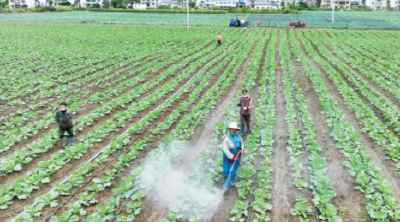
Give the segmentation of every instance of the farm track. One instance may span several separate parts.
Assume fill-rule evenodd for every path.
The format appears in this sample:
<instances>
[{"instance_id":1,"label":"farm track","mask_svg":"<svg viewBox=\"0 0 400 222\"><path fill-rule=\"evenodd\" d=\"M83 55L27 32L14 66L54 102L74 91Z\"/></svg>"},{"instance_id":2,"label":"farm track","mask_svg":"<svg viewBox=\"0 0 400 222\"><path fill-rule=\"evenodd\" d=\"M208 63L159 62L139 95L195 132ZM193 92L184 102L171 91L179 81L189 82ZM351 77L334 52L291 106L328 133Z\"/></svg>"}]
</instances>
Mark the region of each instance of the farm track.
<instances>
[{"instance_id":1,"label":"farm track","mask_svg":"<svg viewBox=\"0 0 400 222\"><path fill-rule=\"evenodd\" d=\"M326 123L327 119L321 112L319 105L319 100L314 90L314 88L311 82L306 76L301 64L297 60L294 54L292 52L292 57L295 67L296 78L299 85L307 99L307 106L313 118L313 120L317 134L316 138L322 149L320 153L320 156L326 159L327 166L328 170L326 175L330 180L332 187L338 196L332 200L332 204L336 206L338 210L340 206L349 209L345 215L340 215L343 221L358 221L360 216L361 208L362 208L360 204L365 198L360 192L356 192L353 188L352 178L346 171L348 170L343 166L344 159L341 153L336 147L336 143L330 136L329 128Z\"/></svg>"},{"instance_id":2,"label":"farm track","mask_svg":"<svg viewBox=\"0 0 400 222\"><path fill-rule=\"evenodd\" d=\"M26 174L26 171L36 166L38 162L48 159L54 153L59 151L55 146L54 148L45 153L41 154L38 158L26 165L24 165L24 170L16 172L10 173L12 174L7 175L6 180L0 182L0 186L2 186L6 183L9 183ZM125 110L128 108L129 104L127 104L125 108L119 108L106 115L103 117L99 118L97 122L90 126L85 127L83 131L79 132L74 132L78 135L76 136L77 142L84 135L88 132L96 128L100 123L105 122L110 119L112 119L115 114ZM63 167L64 170L67 165L73 166L80 163L82 159L86 159L86 157L89 157L94 153L98 151L94 151L98 149L102 146L97 144L89 150L84 156L84 157L79 160L72 161ZM146 94L150 94L174 78L170 76L160 85L156 86L149 90ZM139 118L143 115L146 115L147 111L144 111L137 113L135 119ZM143 95L131 102L132 103L139 101L141 99L147 96ZM180 69L176 72L178 76L188 65ZM149 80L156 74L154 73L151 75L149 75ZM164 71L174 64L170 64ZM106 137L112 138L112 134ZM54 173L51 178L53 179ZM196 62L199 58L195 60ZM105 143L103 141L101 144ZM176 64L177 62L173 63ZM105 140L108 141L110 140Z\"/></svg>"},{"instance_id":3,"label":"farm track","mask_svg":"<svg viewBox=\"0 0 400 222\"><path fill-rule=\"evenodd\" d=\"M83 162L99 150L100 148L109 143L110 139L109 137L114 138L120 134L115 132L109 135L106 140L101 143L97 144L84 155L84 157L77 161L72 161L66 165L61 169L57 175L66 175L70 174L75 166L81 164L77 162ZM154 104L144 111L138 113L134 119L139 119L144 116L151 110L159 105L163 103L163 101L159 101ZM182 82L175 88L178 88L183 85L188 81L186 80ZM36 196L38 196L42 194L47 193L49 189L51 186L48 187L45 192L40 192L42 193ZM174 90L174 91L167 94L163 97L173 94L177 89ZM126 129L130 126L126 126L126 127L120 130L121 131L127 130ZM185 68L178 70L177 73L179 76L180 72ZM104 169L105 170L106 170L111 167L112 169L112 165L111 165ZM114 154L109 157L111 158L113 157L117 154ZM77 195L73 198L79 198L79 195ZM54 209L48 209L50 212ZM213 60L216 56L215 57L209 60L209 61ZM62 199L61 195L58 199ZM164 81L168 83L169 80ZM28 202L24 200L25 204ZM45 210L44 215L46 215L46 211ZM153 127L157 126L156 125L155 123ZM88 186L92 184L90 183L89 182ZM161 85L157 88L162 87ZM70 190L73 192L74 189ZM163 115L164 117L167 115ZM145 135L147 134L143 134L143 136ZM85 190L81 190L82 192ZM201 68L197 69L200 70ZM97 176L101 176L101 173L100 175Z\"/></svg>"},{"instance_id":4,"label":"farm track","mask_svg":"<svg viewBox=\"0 0 400 222\"><path fill-rule=\"evenodd\" d=\"M342 95L338 91L335 85L323 68L321 67L307 54L308 57L320 74L322 78L326 83L330 91L338 103L339 108L345 113L346 120L354 127L357 134L362 135L362 139L361 142L362 146L366 148L371 157L375 162L376 166L379 167L383 177L388 181L391 187L393 187L394 191L397 201L399 201L400 189L398 181L398 176L396 172L391 165L391 161L385 159L385 152L377 147L367 134L362 132L363 126L358 123L356 115L352 111L348 109L344 103ZM307 52L306 51L301 43L301 45L303 52ZM318 53L320 52L316 49L315 49Z\"/></svg>"}]
</instances>

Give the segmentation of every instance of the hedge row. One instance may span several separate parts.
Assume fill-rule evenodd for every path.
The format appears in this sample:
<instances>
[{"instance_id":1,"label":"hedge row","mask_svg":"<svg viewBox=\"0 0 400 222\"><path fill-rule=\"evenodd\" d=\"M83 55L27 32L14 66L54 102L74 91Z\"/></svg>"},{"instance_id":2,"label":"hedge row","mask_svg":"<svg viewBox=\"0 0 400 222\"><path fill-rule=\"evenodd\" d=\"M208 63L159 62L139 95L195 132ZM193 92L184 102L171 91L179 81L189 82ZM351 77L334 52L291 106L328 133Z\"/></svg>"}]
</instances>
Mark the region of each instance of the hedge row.
<instances>
[{"instance_id":1,"label":"hedge row","mask_svg":"<svg viewBox=\"0 0 400 222\"><path fill-rule=\"evenodd\" d=\"M187 11L185 10L178 10L158 9L148 9L144 10L132 9L113 9L95 8L88 8L87 11L102 12L122 12L141 13L187 13ZM190 10L190 14L227 14L227 11L225 10Z\"/></svg>"}]
</instances>

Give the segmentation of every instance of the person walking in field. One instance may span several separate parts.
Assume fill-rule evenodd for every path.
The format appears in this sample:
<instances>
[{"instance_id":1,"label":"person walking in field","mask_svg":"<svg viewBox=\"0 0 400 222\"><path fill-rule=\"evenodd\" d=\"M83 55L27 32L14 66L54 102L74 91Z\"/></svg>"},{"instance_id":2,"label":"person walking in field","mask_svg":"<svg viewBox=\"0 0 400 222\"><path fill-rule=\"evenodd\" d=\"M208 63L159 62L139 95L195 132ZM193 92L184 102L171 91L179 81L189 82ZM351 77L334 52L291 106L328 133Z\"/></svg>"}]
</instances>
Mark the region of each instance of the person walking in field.
<instances>
[{"instance_id":1,"label":"person walking in field","mask_svg":"<svg viewBox=\"0 0 400 222\"><path fill-rule=\"evenodd\" d=\"M235 181L236 173L240 165L241 157L244 148L244 144L241 136L237 133L239 128L236 122L232 122L229 126L229 134L224 138L223 145L223 169L224 185L223 187L224 195L228 193L230 185L234 186Z\"/></svg>"},{"instance_id":2,"label":"person walking in field","mask_svg":"<svg viewBox=\"0 0 400 222\"><path fill-rule=\"evenodd\" d=\"M61 102L63 103L60 103L59 109L56 113L55 118L56 122L59 123L59 133L60 139L62 143L62 146L65 146L67 142L64 138L64 133L67 132L69 136L71 145L72 144L74 144L74 141L73 124L71 111L67 109L67 105L65 102Z\"/></svg>"},{"instance_id":3,"label":"person walking in field","mask_svg":"<svg viewBox=\"0 0 400 222\"><path fill-rule=\"evenodd\" d=\"M260 27L260 20L257 21L258 27Z\"/></svg>"},{"instance_id":4,"label":"person walking in field","mask_svg":"<svg viewBox=\"0 0 400 222\"><path fill-rule=\"evenodd\" d=\"M222 37L220 33L219 33L217 37L218 46L220 46L221 45Z\"/></svg>"},{"instance_id":5,"label":"person walking in field","mask_svg":"<svg viewBox=\"0 0 400 222\"><path fill-rule=\"evenodd\" d=\"M239 106L240 106L240 118L241 130L241 134L244 135L245 131L247 134L250 129L250 123L251 109L253 109L253 103L251 98L247 96L248 92L247 89L243 89L242 92L242 96L240 102L236 104ZM245 130L245 126L247 127L246 132Z\"/></svg>"}]
</instances>

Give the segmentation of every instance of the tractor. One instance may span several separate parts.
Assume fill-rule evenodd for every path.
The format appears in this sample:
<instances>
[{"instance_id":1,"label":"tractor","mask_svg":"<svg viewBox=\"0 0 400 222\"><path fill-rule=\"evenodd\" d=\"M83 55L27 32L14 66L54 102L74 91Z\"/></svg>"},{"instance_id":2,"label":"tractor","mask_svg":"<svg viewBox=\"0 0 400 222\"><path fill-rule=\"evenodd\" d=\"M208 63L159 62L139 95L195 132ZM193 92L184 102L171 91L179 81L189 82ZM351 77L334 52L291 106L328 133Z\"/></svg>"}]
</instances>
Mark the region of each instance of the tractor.
<instances>
[{"instance_id":1,"label":"tractor","mask_svg":"<svg viewBox=\"0 0 400 222\"><path fill-rule=\"evenodd\" d=\"M302 20L304 19L299 19L299 21L297 22L291 22L290 21L289 26L297 28L300 27L300 28L304 28L306 27L306 23Z\"/></svg>"},{"instance_id":2,"label":"tractor","mask_svg":"<svg viewBox=\"0 0 400 222\"><path fill-rule=\"evenodd\" d=\"M235 17L230 21L229 26L230 27L246 27L250 26L248 21L242 20L240 20L236 17Z\"/></svg>"}]
</instances>

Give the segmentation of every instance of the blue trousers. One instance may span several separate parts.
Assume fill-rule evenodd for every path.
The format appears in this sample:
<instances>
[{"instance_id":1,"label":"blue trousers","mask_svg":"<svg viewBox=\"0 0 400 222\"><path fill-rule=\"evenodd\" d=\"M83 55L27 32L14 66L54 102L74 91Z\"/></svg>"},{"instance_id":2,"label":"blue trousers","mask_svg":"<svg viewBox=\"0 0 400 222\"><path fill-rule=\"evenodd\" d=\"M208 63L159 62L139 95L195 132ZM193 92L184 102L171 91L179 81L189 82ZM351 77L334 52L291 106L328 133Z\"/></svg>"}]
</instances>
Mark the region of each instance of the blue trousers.
<instances>
[{"instance_id":1,"label":"blue trousers","mask_svg":"<svg viewBox=\"0 0 400 222\"><path fill-rule=\"evenodd\" d=\"M235 180L235 176L240 164L241 157L240 155L236 161L236 162L231 160L227 158L224 152L223 157L223 173L224 179L228 179L229 176L231 176L231 181L229 182L233 183ZM230 152L234 155L236 155L239 150L239 148L234 148L236 149L231 149ZM232 170L230 174L229 173L232 167L232 169ZM234 167L233 165L235 163Z\"/></svg>"}]
</instances>

